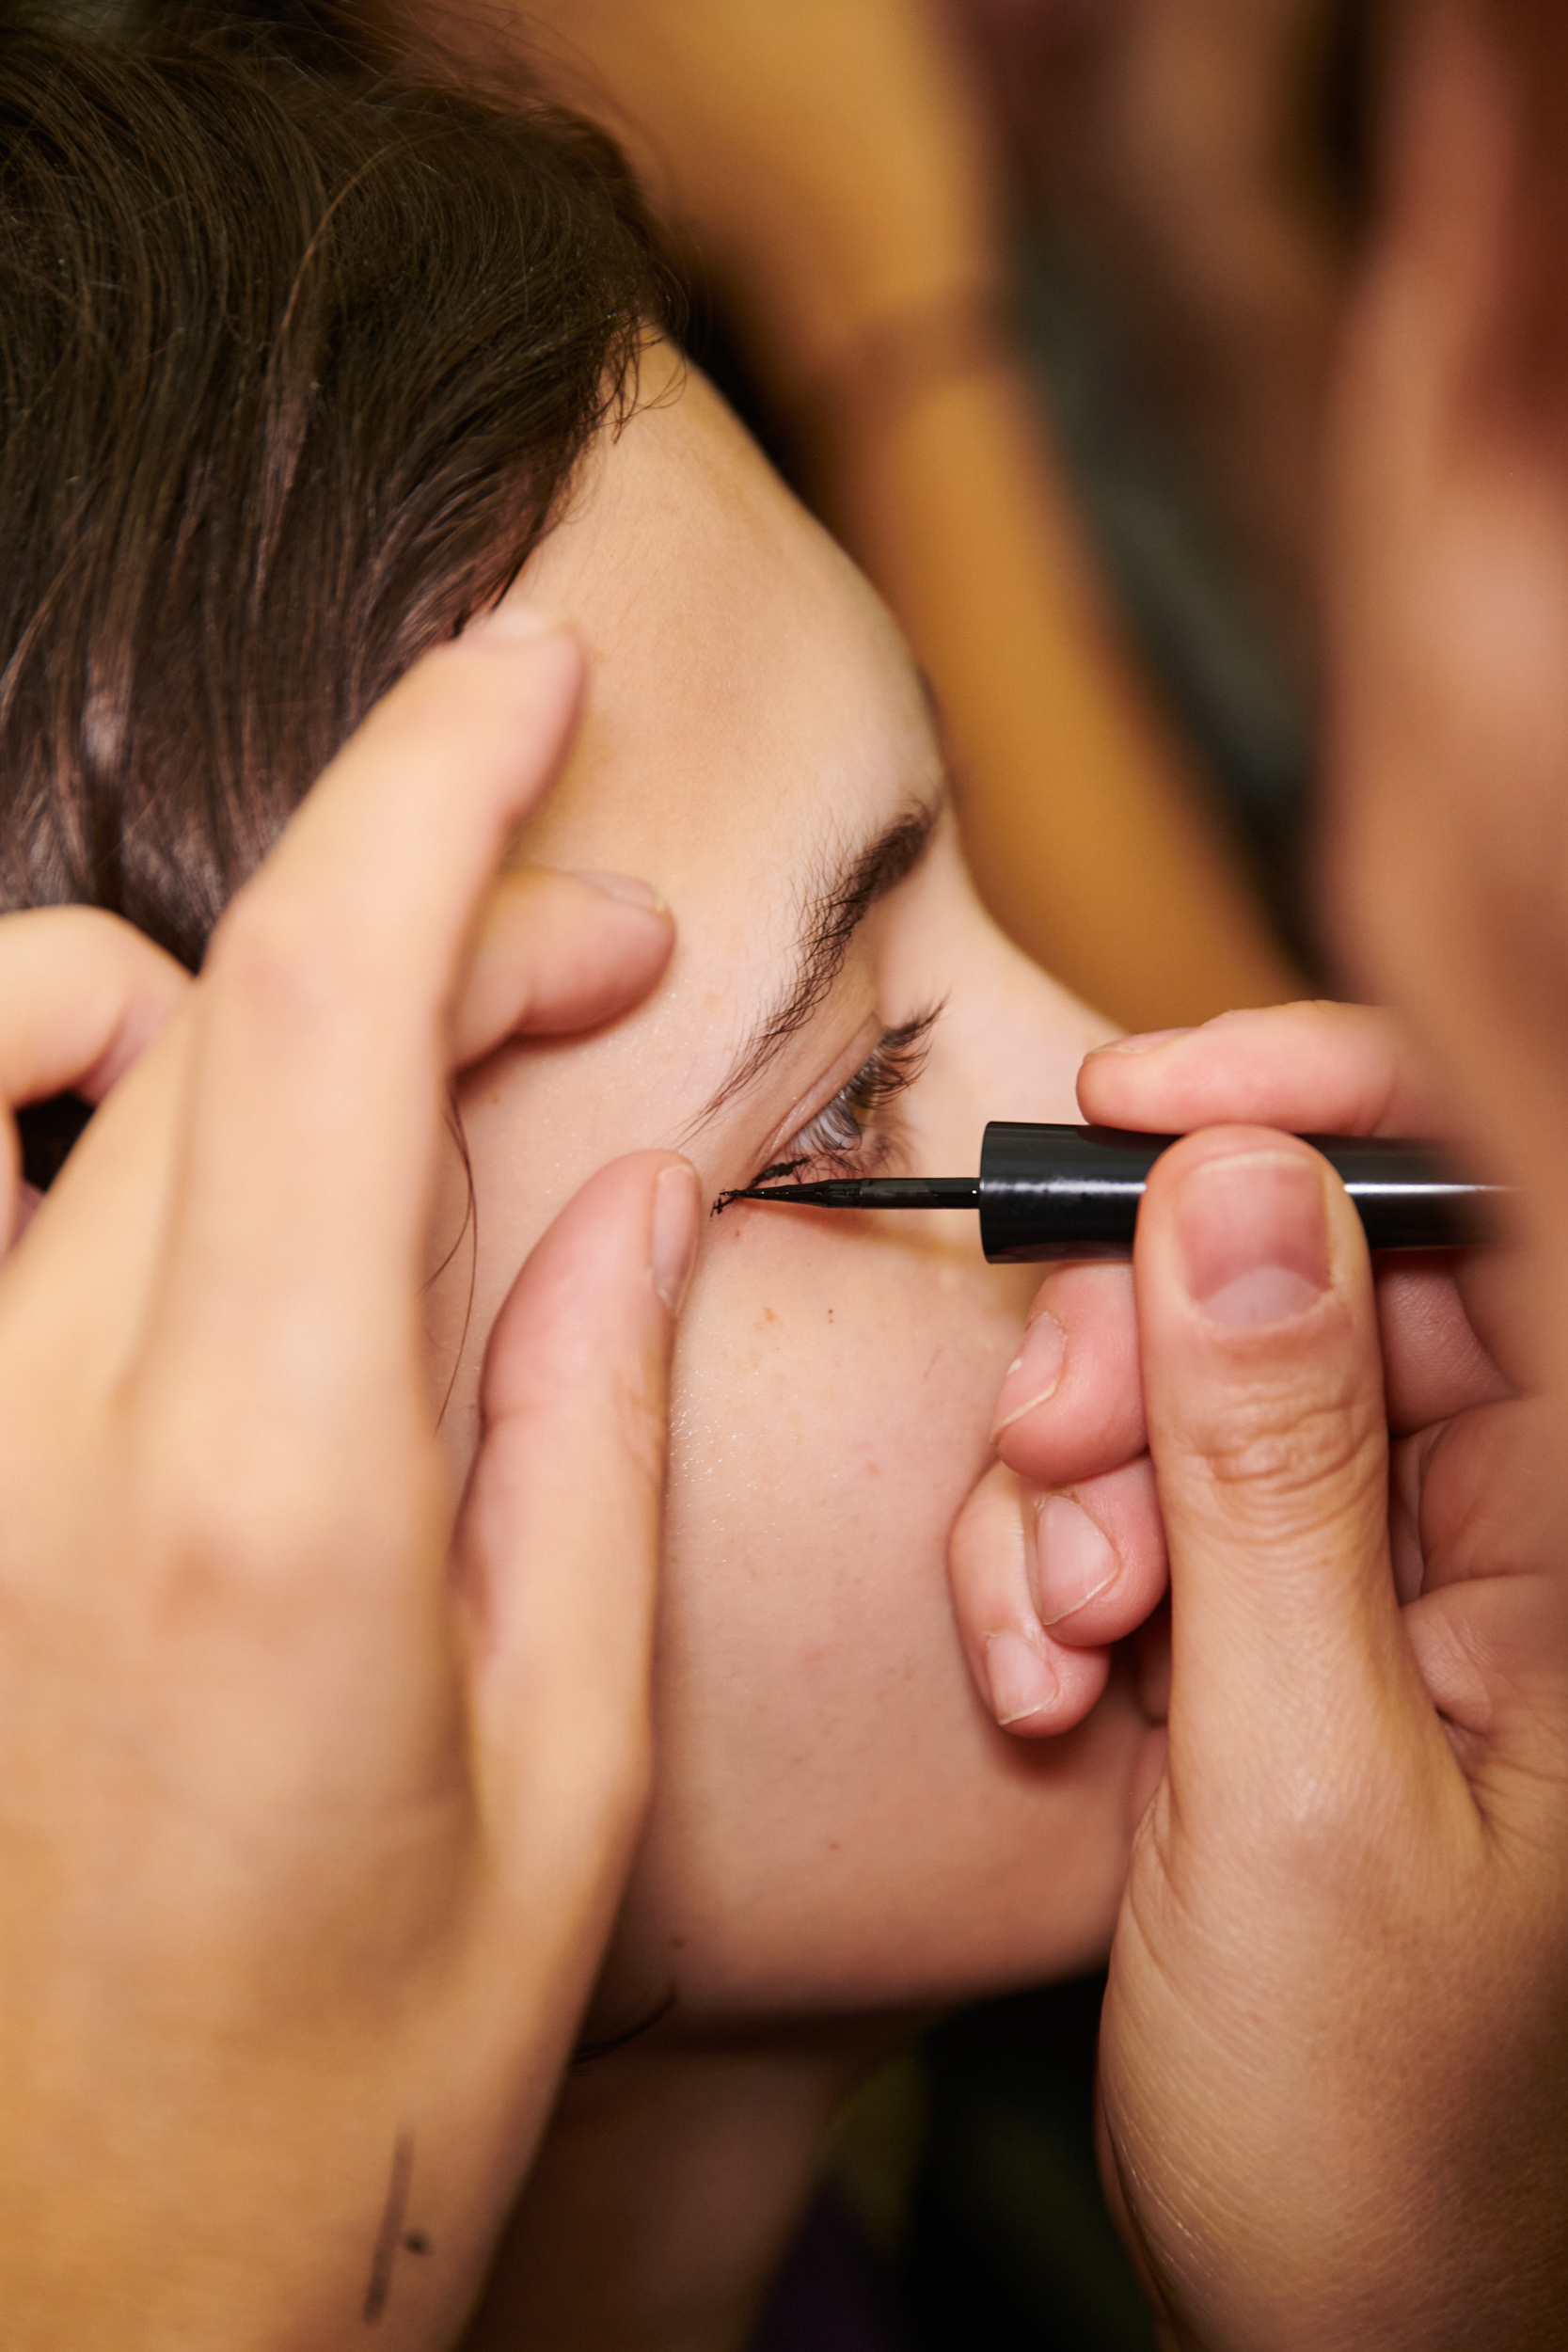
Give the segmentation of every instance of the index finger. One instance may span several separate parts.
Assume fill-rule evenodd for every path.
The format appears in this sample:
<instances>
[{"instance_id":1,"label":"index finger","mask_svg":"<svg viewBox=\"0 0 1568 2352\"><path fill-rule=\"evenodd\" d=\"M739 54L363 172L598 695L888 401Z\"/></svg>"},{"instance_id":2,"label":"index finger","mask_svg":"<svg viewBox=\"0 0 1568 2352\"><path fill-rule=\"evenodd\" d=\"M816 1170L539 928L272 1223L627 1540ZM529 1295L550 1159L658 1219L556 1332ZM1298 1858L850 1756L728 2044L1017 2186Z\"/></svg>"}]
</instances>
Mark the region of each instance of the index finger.
<instances>
[{"instance_id":1,"label":"index finger","mask_svg":"<svg viewBox=\"0 0 1568 2352\"><path fill-rule=\"evenodd\" d=\"M30 909L0 918L0 999L7 1015L0 1026L0 1246L16 1229L21 1163L14 1110L70 1092L87 1104L102 1101L186 999L190 977L170 956L117 915L87 905ZM28 1186L24 1199L36 1205L38 1195Z\"/></svg>"},{"instance_id":2,"label":"index finger","mask_svg":"<svg viewBox=\"0 0 1568 2352\"><path fill-rule=\"evenodd\" d=\"M1183 1133L1221 1123L1273 1125L1296 1134L1435 1135L1443 1132L1439 1103L1398 1020L1378 1009L1323 1002L1306 1003L1227 1012L1196 1028L1121 1040L1088 1055L1079 1074L1078 1094L1085 1117L1091 1121L1152 1133Z\"/></svg>"},{"instance_id":3,"label":"index finger","mask_svg":"<svg viewBox=\"0 0 1568 2352\"><path fill-rule=\"evenodd\" d=\"M581 689L580 649L563 628L524 608L511 608L425 657L386 697L329 767L262 867L221 920L193 1004L184 1152L171 1236L165 1323L221 1352L234 1380L234 1335L245 1333L243 1377L305 1409L336 1409L346 1375L370 1362L400 1380L419 1348L412 1299L419 1276L453 1007L481 898L511 834L553 781L570 738Z\"/></svg>"}]
</instances>

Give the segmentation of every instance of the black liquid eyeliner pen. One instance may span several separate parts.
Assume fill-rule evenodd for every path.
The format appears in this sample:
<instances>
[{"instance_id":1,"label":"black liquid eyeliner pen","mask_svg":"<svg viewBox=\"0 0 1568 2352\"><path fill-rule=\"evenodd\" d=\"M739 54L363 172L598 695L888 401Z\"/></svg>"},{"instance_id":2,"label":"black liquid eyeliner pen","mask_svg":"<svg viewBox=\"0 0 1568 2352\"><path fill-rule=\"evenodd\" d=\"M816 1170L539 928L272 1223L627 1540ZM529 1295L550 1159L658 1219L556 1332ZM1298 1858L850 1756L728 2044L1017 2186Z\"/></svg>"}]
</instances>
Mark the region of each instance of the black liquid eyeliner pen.
<instances>
[{"instance_id":1,"label":"black liquid eyeliner pen","mask_svg":"<svg viewBox=\"0 0 1568 2352\"><path fill-rule=\"evenodd\" d=\"M978 1210L983 1255L992 1263L1041 1262L1058 1258L1123 1257L1131 1252L1139 1202L1152 1164L1177 1137L1090 1126L991 1122L985 1131L978 1176L963 1178L851 1178L755 1185L721 1196L716 1213L736 1200L840 1209ZM1428 1249L1473 1246L1492 1237L1485 1206L1504 1189L1465 1181L1448 1168L1432 1145L1410 1140L1312 1136L1305 1138L1335 1168L1360 1216L1371 1248Z\"/></svg>"},{"instance_id":2,"label":"black liquid eyeliner pen","mask_svg":"<svg viewBox=\"0 0 1568 2352\"><path fill-rule=\"evenodd\" d=\"M737 1200L847 1210L978 1210L983 1254L992 1263L1040 1262L1062 1258L1123 1257L1131 1252L1139 1202L1153 1161L1177 1138L1093 1126L990 1122L985 1131L978 1176L960 1178L895 1177L760 1184L726 1193L714 1204L717 1213ZM1306 1137L1337 1169L1375 1249L1427 1249L1475 1246L1493 1237L1486 1207L1506 1189L1469 1182L1449 1168L1433 1147L1418 1141L1314 1136ZM25 1177L46 1190L92 1114L91 1106L67 1094L19 1112Z\"/></svg>"}]
</instances>

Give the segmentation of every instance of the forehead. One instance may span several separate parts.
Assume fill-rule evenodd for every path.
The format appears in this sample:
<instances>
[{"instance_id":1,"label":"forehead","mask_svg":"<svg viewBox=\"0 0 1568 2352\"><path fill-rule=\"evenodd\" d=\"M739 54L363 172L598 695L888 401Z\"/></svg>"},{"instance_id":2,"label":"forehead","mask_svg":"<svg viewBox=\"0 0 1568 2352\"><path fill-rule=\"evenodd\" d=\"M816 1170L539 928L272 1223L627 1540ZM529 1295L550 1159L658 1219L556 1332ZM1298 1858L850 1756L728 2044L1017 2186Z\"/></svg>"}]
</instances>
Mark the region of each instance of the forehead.
<instances>
[{"instance_id":1,"label":"forehead","mask_svg":"<svg viewBox=\"0 0 1568 2352\"><path fill-rule=\"evenodd\" d=\"M678 929L673 962L649 1002L593 1039L526 1049L512 1076L562 1143L562 1170L647 1143L673 1143L699 1158L755 1145L820 1073L814 1067L829 1029L860 1025L875 1011L868 965L851 954L842 985L763 1076L691 1142L691 1124L729 1078L761 1016L791 989L811 886L852 845L863 845L939 788L942 769L922 690L893 622L851 564L787 492L705 380L666 369L621 436L601 439L564 516L524 572L519 591L565 614L589 648L584 720L560 784L518 849L537 864L641 875L664 892Z\"/></svg>"},{"instance_id":2,"label":"forehead","mask_svg":"<svg viewBox=\"0 0 1568 2352\"><path fill-rule=\"evenodd\" d=\"M787 879L834 843L878 828L899 803L933 788L937 759L921 694L898 636L879 602L836 547L799 507L704 380L693 373L666 381L616 438L601 440L563 518L529 565L523 590L569 615L589 645L589 690L580 738L548 810L526 846L556 863L586 842L656 859L650 875L717 880L721 868L754 893L749 923L792 917Z\"/></svg>"}]
</instances>

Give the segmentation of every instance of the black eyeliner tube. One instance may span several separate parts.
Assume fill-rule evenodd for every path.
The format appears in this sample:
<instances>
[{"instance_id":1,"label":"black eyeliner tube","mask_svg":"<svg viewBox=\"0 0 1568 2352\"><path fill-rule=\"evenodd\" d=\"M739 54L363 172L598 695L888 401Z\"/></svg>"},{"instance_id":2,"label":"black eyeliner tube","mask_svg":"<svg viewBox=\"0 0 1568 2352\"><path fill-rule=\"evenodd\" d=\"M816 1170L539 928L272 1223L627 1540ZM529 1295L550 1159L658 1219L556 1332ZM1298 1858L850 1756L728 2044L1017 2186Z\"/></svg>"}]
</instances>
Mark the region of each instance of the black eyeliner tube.
<instances>
[{"instance_id":1,"label":"black eyeliner tube","mask_svg":"<svg viewBox=\"0 0 1568 2352\"><path fill-rule=\"evenodd\" d=\"M1153 1162L1178 1138L1100 1127L990 1122L985 1130L977 1191L983 1254L992 1263L1037 1263L1065 1258L1124 1257L1131 1251L1139 1203ZM1312 1136L1305 1137L1335 1168L1355 1206L1372 1249L1428 1249L1473 1246L1492 1237L1484 1212L1487 1196L1498 1189L1468 1183L1448 1168L1431 1145L1401 1139Z\"/></svg>"},{"instance_id":2,"label":"black eyeliner tube","mask_svg":"<svg viewBox=\"0 0 1568 2352\"><path fill-rule=\"evenodd\" d=\"M991 1263L1129 1256L1146 1183L1154 1162L1179 1137L1091 1126L990 1122L985 1130L978 1177L842 1178L756 1185L721 1196L716 1212L736 1200L832 1209L979 1210L983 1253ZM1477 1246L1495 1237L1488 1209L1508 1188L1475 1184L1455 1173L1431 1144L1404 1139L1310 1136L1304 1138L1331 1163L1346 1187L1373 1249L1441 1249Z\"/></svg>"}]
</instances>

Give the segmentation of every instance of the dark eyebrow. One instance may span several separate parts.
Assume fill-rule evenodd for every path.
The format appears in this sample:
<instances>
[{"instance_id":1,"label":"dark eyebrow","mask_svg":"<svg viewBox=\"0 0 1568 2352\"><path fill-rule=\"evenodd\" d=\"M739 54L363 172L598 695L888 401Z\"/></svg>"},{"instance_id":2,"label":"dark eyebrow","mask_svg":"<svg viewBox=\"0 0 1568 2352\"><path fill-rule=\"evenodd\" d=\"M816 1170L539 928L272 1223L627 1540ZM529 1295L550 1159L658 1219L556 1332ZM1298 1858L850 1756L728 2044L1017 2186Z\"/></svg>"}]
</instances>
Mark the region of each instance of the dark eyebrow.
<instances>
[{"instance_id":1,"label":"dark eyebrow","mask_svg":"<svg viewBox=\"0 0 1568 2352\"><path fill-rule=\"evenodd\" d=\"M787 1043L810 1021L828 995L841 972L854 934L871 907L904 881L924 857L942 812L942 796L906 811L871 842L824 856L802 893L802 918L795 973L780 999L764 1014L749 1035L722 1083L692 1124L700 1126L736 1094L754 1084Z\"/></svg>"}]
</instances>

